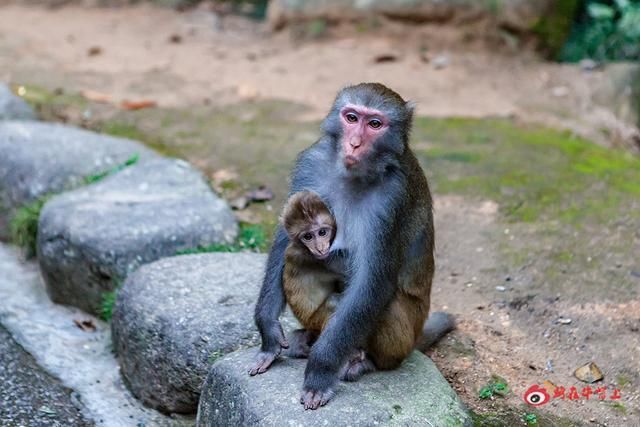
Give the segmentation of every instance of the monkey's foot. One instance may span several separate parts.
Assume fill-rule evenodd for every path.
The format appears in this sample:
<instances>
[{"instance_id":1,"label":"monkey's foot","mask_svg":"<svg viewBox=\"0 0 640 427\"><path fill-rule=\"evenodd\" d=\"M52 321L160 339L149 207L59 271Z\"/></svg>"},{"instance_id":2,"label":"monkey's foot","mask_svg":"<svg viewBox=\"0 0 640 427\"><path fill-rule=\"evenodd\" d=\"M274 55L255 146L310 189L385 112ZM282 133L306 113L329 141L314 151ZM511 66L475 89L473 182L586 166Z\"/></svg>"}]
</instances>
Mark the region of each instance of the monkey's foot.
<instances>
[{"instance_id":1,"label":"monkey's foot","mask_svg":"<svg viewBox=\"0 0 640 427\"><path fill-rule=\"evenodd\" d=\"M288 338L289 344L289 348L283 354L288 357L293 358L307 358L311 350L311 346L318 336L314 332L302 329L299 329L292 332Z\"/></svg>"},{"instance_id":2,"label":"monkey's foot","mask_svg":"<svg viewBox=\"0 0 640 427\"><path fill-rule=\"evenodd\" d=\"M256 357L254 365L249 369L248 373L252 376L266 372L273 362L279 356L283 349L287 349L289 344L284 335L282 327L279 321L267 323L268 326L263 326L262 331L263 349L267 349L259 352Z\"/></svg>"},{"instance_id":3,"label":"monkey's foot","mask_svg":"<svg viewBox=\"0 0 640 427\"><path fill-rule=\"evenodd\" d=\"M254 376L257 374L261 374L267 371L276 358L277 358L278 354L271 352L260 351L257 355L255 359L254 365L249 369L249 375Z\"/></svg>"},{"instance_id":4,"label":"monkey's foot","mask_svg":"<svg viewBox=\"0 0 640 427\"><path fill-rule=\"evenodd\" d=\"M327 404L335 395L335 393L331 387L323 391L317 390L304 389L301 397L300 401L304 406L305 410L309 409L314 410L318 408Z\"/></svg>"},{"instance_id":5,"label":"monkey's foot","mask_svg":"<svg viewBox=\"0 0 640 427\"><path fill-rule=\"evenodd\" d=\"M347 361L339 373L339 378L343 381L353 382L356 381L364 375L369 372L375 371L375 366L371 360L367 356L364 350L358 350L351 359Z\"/></svg>"}]
</instances>

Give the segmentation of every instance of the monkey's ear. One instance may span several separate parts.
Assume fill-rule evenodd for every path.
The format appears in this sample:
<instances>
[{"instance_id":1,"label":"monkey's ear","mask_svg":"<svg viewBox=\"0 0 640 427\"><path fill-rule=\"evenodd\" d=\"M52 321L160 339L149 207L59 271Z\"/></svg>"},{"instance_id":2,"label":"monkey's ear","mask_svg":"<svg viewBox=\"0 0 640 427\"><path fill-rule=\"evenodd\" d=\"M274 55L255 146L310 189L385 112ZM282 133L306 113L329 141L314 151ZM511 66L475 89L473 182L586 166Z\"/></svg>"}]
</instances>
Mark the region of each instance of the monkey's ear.
<instances>
[{"instance_id":1,"label":"monkey's ear","mask_svg":"<svg viewBox=\"0 0 640 427\"><path fill-rule=\"evenodd\" d=\"M413 101L409 101L405 102L405 108L409 115L412 116L413 116L415 108L416 108L416 103Z\"/></svg>"}]
</instances>

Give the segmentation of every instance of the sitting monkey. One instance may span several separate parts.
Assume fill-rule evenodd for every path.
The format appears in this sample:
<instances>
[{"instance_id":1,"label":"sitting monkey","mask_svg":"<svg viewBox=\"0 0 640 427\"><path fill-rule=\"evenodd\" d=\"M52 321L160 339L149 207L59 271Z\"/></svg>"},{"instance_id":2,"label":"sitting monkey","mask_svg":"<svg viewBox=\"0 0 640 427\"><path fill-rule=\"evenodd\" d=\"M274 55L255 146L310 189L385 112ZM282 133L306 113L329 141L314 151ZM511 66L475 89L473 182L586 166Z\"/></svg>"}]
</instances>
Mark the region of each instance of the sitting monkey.
<instances>
[{"instance_id":1,"label":"sitting monkey","mask_svg":"<svg viewBox=\"0 0 640 427\"><path fill-rule=\"evenodd\" d=\"M315 192L303 191L294 194L288 200L283 210L282 223L289 237L289 243L285 252L285 262L283 278L283 288L286 300L305 331L295 331L291 339L292 343L286 354L292 357L306 357L311 343L317 338L333 313L340 298L341 276L327 268L325 261L329 255L330 248L336 233L336 225L334 217L319 196Z\"/></svg>"}]
</instances>

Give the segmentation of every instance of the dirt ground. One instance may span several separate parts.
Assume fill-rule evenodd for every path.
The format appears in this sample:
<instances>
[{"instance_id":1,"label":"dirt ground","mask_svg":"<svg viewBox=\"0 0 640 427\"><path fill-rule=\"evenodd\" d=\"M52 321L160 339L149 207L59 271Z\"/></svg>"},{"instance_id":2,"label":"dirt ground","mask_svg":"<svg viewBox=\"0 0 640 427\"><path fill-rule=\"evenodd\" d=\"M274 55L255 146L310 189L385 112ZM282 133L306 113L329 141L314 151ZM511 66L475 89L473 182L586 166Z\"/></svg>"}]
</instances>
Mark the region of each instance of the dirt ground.
<instances>
[{"instance_id":1,"label":"dirt ground","mask_svg":"<svg viewBox=\"0 0 640 427\"><path fill-rule=\"evenodd\" d=\"M571 130L607 145L628 144L635 131L620 121L607 109L592 103L593 91L607 77L601 72L583 73L579 67L542 62L511 37L479 39L476 31L437 25L409 26L388 24L379 36L374 24L334 31L340 37L322 38L328 31L307 27L284 33L271 34L264 25L234 17L223 18L203 8L180 13L146 7L103 9L66 8L52 9L5 6L0 15L0 79L12 81L45 81L49 84L76 90L96 90L108 94L116 100L151 97L162 106L170 107L209 104L223 105L241 100L284 99L312 107L302 118L318 118L324 114L337 88L356 82L376 80L388 85L416 102L418 114L438 117L461 116L467 117L514 116Z\"/></svg>"},{"instance_id":2,"label":"dirt ground","mask_svg":"<svg viewBox=\"0 0 640 427\"><path fill-rule=\"evenodd\" d=\"M278 195L268 210L273 220L286 186L286 172L296 152L317 138L317 121L325 113L337 89L351 82L381 81L417 103L418 115L433 117L506 118L534 130L541 124L575 131L608 145L615 145L615 132L604 141L599 129L605 125L623 132L622 126L592 103L590 88L604 77L599 72L585 73L577 67L549 63L508 43L497 48L443 26L395 28L381 35L373 31L346 31L337 36L316 38L304 31L269 34L262 24L235 18L222 18L202 8L181 13L145 7L119 9L45 8L0 6L0 79L18 85L34 85L55 92L56 87L73 94L88 90L107 95L108 106L126 100L153 99L161 108L147 113L112 112L113 108L70 103L62 120L86 124L91 114L118 118L116 134L134 137L159 143L172 155L174 150L211 175L223 168L243 184L264 180ZM526 425L521 417L534 411L521 400L525 390L546 380L565 388L587 386L573 377L573 369L593 360L604 372L604 380L592 386L621 389L622 400L554 400L537 411L539 425L560 425L571 422L613 426L640 425L640 234L640 196L622 202L620 210L600 221L566 222L542 216L533 221L515 221L503 212L512 195L507 187L500 194L447 191L441 175L458 173L458 169L434 162L434 176L438 268L433 293L432 309L449 311L458 317L458 329L428 353L464 400L490 426L494 415L506 425ZM420 121L413 148L433 155L448 146L424 129L435 123ZM504 398L478 399L478 392L494 375L504 378L512 391ZM445 161L469 161L458 152L439 153ZM463 131L449 124L445 133L455 136ZM605 191L594 186L582 198ZM474 127L468 138L484 139ZM376 62L383 55L394 55L394 60ZM170 123L176 116L183 121L178 125ZM477 173L492 173L489 166Z\"/></svg>"}]
</instances>

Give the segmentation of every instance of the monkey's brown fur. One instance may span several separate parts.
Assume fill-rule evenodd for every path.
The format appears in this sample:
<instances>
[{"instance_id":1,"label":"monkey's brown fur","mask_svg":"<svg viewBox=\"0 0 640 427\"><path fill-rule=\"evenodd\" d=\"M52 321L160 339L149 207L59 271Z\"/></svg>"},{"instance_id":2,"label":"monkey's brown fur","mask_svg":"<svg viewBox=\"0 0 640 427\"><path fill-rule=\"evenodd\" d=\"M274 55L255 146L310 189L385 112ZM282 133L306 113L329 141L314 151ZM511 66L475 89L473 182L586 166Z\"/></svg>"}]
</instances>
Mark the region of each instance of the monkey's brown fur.
<instances>
[{"instance_id":1,"label":"monkey's brown fur","mask_svg":"<svg viewBox=\"0 0 640 427\"><path fill-rule=\"evenodd\" d=\"M289 236L289 243L285 252L285 263L283 279L283 286L286 300L296 317L305 329L318 336L335 310L336 300L336 293L339 289L338 284L340 280L339 275L329 270L323 261L316 258L301 240L301 236L308 231L314 225L324 225L330 228L332 233L331 240L335 235L336 225L333 216L324 203L317 194L306 191L295 194L288 200L282 214L282 223Z\"/></svg>"}]
</instances>

